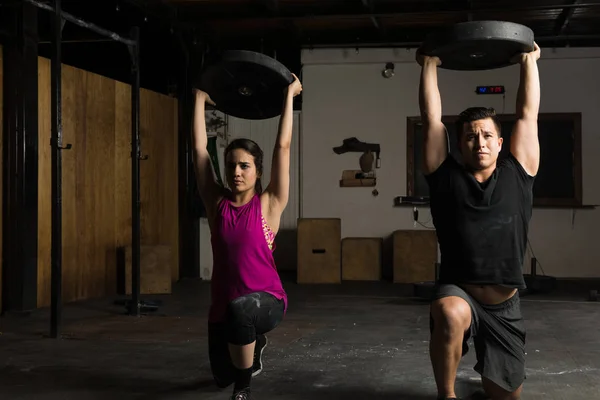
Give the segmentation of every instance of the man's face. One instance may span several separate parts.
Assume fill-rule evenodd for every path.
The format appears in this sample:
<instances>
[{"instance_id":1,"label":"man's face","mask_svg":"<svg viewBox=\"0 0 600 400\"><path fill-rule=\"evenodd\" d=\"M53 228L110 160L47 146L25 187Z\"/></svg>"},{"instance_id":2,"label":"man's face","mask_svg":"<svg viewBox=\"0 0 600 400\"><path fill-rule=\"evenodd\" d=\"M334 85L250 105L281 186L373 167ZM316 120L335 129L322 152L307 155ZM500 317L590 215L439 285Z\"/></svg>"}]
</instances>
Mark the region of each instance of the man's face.
<instances>
[{"instance_id":1,"label":"man's face","mask_svg":"<svg viewBox=\"0 0 600 400\"><path fill-rule=\"evenodd\" d=\"M496 126L491 118L487 118L463 124L463 131L460 141L460 148L464 163L468 166L475 170L485 170L495 164L502 147L503 138L499 137Z\"/></svg>"}]
</instances>

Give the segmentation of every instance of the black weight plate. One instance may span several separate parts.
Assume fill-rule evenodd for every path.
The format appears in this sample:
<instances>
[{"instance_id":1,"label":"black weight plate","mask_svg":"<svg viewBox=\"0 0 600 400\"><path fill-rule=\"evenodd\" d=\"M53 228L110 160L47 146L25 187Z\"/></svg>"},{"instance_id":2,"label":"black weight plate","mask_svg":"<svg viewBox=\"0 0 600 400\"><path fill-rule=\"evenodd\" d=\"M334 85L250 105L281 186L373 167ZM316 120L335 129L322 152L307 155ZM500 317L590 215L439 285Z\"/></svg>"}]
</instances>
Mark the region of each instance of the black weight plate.
<instances>
[{"instance_id":1,"label":"black weight plate","mask_svg":"<svg viewBox=\"0 0 600 400\"><path fill-rule=\"evenodd\" d=\"M440 68L465 71L472 70L487 70L501 68L514 64L510 61L514 56L534 49L534 34L530 28L516 23L500 21L471 21L456 24L449 28L429 35L422 44L421 52L426 55L439 57L442 62Z\"/></svg>"},{"instance_id":2,"label":"black weight plate","mask_svg":"<svg viewBox=\"0 0 600 400\"><path fill-rule=\"evenodd\" d=\"M199 83L198 88L208 93L215 103L217 109L229 115L245 119L266 119L278 116L281 112L285 87L292 83L294 79L291 72L284 65L272 58L263 54L250 51L226 51L218 62L209 66L202 72Z\"/></svg>"}]
</instances>

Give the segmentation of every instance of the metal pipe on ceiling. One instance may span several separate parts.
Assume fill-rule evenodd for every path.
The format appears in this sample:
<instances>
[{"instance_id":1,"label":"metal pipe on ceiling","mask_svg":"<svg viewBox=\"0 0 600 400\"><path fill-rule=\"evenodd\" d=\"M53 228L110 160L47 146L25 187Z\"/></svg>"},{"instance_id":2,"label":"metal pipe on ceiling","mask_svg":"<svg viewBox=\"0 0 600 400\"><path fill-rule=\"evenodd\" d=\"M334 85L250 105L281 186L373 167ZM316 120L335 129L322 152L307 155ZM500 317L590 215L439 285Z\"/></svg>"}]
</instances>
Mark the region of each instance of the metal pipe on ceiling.
<instances>
[{"instance_id":1,"label":"metal pipe on ceiling","mask_svg":"<svg viewBox=\"0 0 600 400\"><path fill-rule=\"evenodd\" d=\"M97 25L83 20L69 13L60 10L60 17L63 19L83 28L90 30L100 35L110 38L115 41L123 43L130 46L135 45L134 41L128 38L122 36L114 32L112 32ZM46 11L55 12L55 8L52 6L42 2L34 0L23 0L26 2Z\"/></svg>"},{"instance_id":2,"label":"metal pipe on ceiling","mask_svg":"<svg viewBox=\"0 0 600 400\"><path fill-rule=\"evenodd\" d=\"M562 35L564 32L575 12L576 8L571 8L567 9L563 9L557 19L556 22L555 35ZM578 0L574 0L573 3L576 4L580 1Z\"/></svg>"}]
</instances>

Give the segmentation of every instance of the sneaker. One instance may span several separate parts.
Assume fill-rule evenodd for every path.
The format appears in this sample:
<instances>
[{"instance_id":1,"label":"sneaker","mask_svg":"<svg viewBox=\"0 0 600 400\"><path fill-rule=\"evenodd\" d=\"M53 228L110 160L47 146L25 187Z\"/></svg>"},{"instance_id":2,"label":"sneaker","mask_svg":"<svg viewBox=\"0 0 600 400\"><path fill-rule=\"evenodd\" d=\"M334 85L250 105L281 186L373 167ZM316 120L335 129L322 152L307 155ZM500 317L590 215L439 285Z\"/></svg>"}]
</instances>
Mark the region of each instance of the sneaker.
<instances>
[{"instance_id":1,"label":"sneaker","mask_svg":"<svg viewBox=\"0 0 600 400\"><path fill-rule=\"evenodd\" d=\"M263 352L268 342L266 335L257 335L255 347L254 356L253 368L252 377L254 377L261 373L263 368L262 358Z\"/></svg>"},{"instance_id":2,"label":"sneaker","mask_svg":"<svg viewBox=\"0 0 600 400\"><path fill-rule=\"evenodd\" d=\"M231 400L252 400L250 389L244 389L240 391L235 393L234 393L230 399Z\"/></svg>"}]
</instances>

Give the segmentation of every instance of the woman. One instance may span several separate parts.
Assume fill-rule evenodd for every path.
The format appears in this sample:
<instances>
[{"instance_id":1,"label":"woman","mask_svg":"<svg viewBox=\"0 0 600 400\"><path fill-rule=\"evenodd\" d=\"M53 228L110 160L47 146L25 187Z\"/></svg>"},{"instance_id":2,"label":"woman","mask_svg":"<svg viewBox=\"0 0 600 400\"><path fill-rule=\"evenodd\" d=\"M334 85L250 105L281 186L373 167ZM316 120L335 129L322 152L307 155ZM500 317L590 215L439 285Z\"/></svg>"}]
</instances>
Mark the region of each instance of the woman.
<instances>
[{"instance_id":1,"label":"woman","mask_svg":"<svg viewBox=\"0 0 600 400\"><path fill-rule=\"evenodd\" d=\"M247 139L236 139L229 144L225 151L225 173L229 189L225 189L216 182L207 147L207 138L205 122L205 103L214 104L208 93L195 90L195 110L193 131L195 171L200 195L206 208L211 232L211 241L213 252L213 272L211 284L211 305L209 315L209 356L214 379L218 386L224 388L234 383L232 400L251 400L250 380L262 370L262 352L267 342L264 334L274 329L281 321L287 309L287 299L273 259L274 239L278 231L281 215L288 202L289 188L290 148L292 136L293 110L293 98L303 90L301 84L294 74L294 81L285 90L283 109L273 155L270 182L264 192L261 187L263 152L256 143Z\"/></svg>"}]
</instances>

